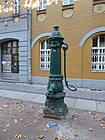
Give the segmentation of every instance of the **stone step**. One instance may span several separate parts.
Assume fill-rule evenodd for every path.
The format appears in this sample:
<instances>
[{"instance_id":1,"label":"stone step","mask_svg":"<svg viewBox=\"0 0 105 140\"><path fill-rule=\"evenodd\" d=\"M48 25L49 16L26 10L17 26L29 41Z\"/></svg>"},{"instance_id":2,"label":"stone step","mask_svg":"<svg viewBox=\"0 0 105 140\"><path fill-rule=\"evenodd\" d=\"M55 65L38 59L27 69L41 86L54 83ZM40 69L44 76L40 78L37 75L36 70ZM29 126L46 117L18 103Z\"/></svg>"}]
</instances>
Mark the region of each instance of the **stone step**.
<instances>
[{"instance_id":1,"label":"stone step","mask_svg":"<svg viewBox=\"0 0 105 140\"><path fill-rule=\"evenodd\" d=\"M19 80L9 77L0 77L0 82L5 82L16 83L20 83Z\"/></svg>"}]
</instances>

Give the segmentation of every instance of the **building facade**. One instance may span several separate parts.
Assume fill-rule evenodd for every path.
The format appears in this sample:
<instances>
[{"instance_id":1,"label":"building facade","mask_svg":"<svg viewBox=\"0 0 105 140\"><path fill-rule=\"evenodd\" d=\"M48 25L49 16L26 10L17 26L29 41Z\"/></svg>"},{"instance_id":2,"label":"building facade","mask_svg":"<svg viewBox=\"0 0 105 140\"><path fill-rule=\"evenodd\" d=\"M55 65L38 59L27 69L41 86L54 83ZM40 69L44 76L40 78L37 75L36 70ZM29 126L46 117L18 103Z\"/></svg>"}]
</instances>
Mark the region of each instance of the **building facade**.
<instances>
[{"instance_id":1,"label":"building facade","mask_svg":"<svg viewBox=\"0 0 105 140\"><path fill-rule=\"evenodd\" d=\"M64 39L64 41L68 44L69 48L67 52L67 77L69 81L69 83L74 85L78 87L97 88L101 89L105 89L104 85L105 83L105 17L105 1L103 0L71 0L57 1L49 2L45 5L45 0L40 0L39 3L38 8L32 10L32 58L32 82L35 83L47 83L48 79L49 73L50 50L47 44L47 39L50 35L53 30L53 25L57 25L61 28L59 29ZM64 65L63 58L63 50L62 53L62 75L63 73L63 69Z\"/></svg>"},{"instance_id":2,"label":"building facade","mask_svg":"<svg viewBox=\"0 0 105 140\"><path fill-rule=\"evenodd\" d=\"M30 62L30 57L31 39L31 26L30 22L31 16L30 11L26 8L21 6L23 6L22 0L13 0L15 1L10 0L10 1L5 0L0 3L0 77L5 79L9 79L16 80L20 82L29 82L31 81Z\"/></svg>"},{"instance_id":3,"label":"building facade","mask_svg":"<svg viewBox=\"0 0 105 140\"><path fill-rule=\"evenodd\" d=\"M50 49L47 40L53 30L54 25L58 25L60 27L59 30L63 37L65 42L67 43L69 47L67 51L67 76L69 83L79 87L95 88L104 89L105 79L105 17L105 0L62 0L64 1L58 0L52 1L40 0L34 1L36 0L27 1L17 0L13 0L9 1L5 0L0 6L0 68L0 77L3 78L15 79L20 82L33 83L38 83L47 84L49 75L50 67ZM62 52L62 75L64 71L63 49ZM31 4L31 8L27 6L27 3ZM10 6L12 1L12 7Z\"/></svg>"}]
</instances>

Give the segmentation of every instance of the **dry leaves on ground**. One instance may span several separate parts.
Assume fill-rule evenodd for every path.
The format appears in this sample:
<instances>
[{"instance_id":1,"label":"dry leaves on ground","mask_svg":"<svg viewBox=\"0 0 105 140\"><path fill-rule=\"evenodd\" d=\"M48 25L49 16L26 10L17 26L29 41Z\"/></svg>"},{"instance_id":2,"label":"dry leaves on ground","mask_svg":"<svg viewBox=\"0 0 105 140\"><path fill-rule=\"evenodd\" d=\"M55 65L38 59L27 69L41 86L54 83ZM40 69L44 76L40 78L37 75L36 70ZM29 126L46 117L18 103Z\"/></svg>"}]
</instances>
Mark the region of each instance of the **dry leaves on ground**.
<instances>
[{"instance_id":1,"label":"dry leaves on ground","mask_svg":"<svg viewBox=\"0 0 105 140\"><path fill-rule=\"evenodd\" d=\"M101 128L105 129L105 116L103 117L104 116L97 114L99 113L93 112L91 112L92 117L96 120Z\"/></svg>"}]
</instances>

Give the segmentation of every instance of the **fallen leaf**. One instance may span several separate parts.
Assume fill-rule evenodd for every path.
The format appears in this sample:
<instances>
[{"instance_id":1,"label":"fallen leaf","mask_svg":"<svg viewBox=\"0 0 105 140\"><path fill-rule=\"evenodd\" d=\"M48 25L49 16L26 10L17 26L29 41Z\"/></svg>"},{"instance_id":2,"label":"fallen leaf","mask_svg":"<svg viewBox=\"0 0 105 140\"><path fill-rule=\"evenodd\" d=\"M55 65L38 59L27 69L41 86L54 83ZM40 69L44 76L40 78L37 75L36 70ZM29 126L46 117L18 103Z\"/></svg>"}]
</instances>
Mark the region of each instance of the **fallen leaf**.
<instances>
[{"instance_id":1,"label":"fallen leaf","mask_svg":"<svg viewBox=\"0 0 105 140\"><path fill-rule=\"evenodd\" d=\"M96 117L96 121L98 121L98 122L103 120L101 119L103 118Z\"/></svg>"},{"instance_id":2,"label":"fallen leaf","mask_svg":"<svg viewBox=\"0 0 105 140\"><path fill-rule=\"evenodd\" d=\"M12 116L12 119L15 119L15 116Z\"/></svg>"},{"instance_id":3,"label":"fallen leaf","mask_svg":"<svg viewBox=\"0 0 105 140\"><path fill-rule=\"evenodd\" d=\"M10 124L7 124L6 126L7 128L10 127Z\"/></svg>"},{"instance_id":4,"label":"fallen leaf","mask_svg":"<svg viewBox=\"0 0 105 140\"><path fill-rule=\"evenodd\" d=\"M93 129L91 128L87 129L90 131L93 131Z\"/></svg>"},{"instance_id":5,"label":"fallen leaf","mask_svg":"<svg viewBox=\"0 0 105 140\"><path fill-rule=\"evenodd\" d=\"M26 128L30 126L29 124L24 124L23 127Z\"/></svg>"},{"instance_id":6,"label":"fallen leaf","mask_svg":"<svg viewBox=\"0 0 105 140\"><path fill-rule=\"evenodd\" d=\"M105 129L105 124L100 124L100 127L104 129Z\"/></svg>"},{"instance_id":7,"label":"fallen leaf","mask_svg":"<svg viewBox=\"0 0 105 140\"><path fill-rule=\"evenodd\" d=\"M38 138L43 139L44 138L44 134L39 134L41 135L37 136Z\"/></svg>"},{"instance_id":8,"label":"fallen leaf","mask_svg":"<svg viewBox=\"0 0 105 140\"><path fill-rule=\"evenodd\" d=\"M105 117L102 117L102 120L105 121Z\"/></svg>"},{"instance_id":9,"label":"fallen leaf","mask_svg":"<svg viewBox=\"0 0 105 140\"><path fill-rule=\"evenodd\" d=\"M14 122L17 123L17 119L14 119Z\"/></svg>"},{"instance_id":10,"label":"fallen leaf","mask_svg":"<svg viewBox=\"0 0 105 140\"><path fill-rule=\"evenodd\" d=\"M21 134L17 134L16 133L15 138L18 139L26 138L26 136Z\"/></svg>"},{"instance_id":11,"label":"fallen leaf","mask_svg":"<svg viewBox=\"0 0 105 140\"><path fill-rule=\"evenodd\" d=\"M23 122L23 118L21 118L20 121Z\"/></svg>"},{"instance_id":12,"label":"fallen leaf","mask_svg":"<svg viewBox=\"0 0 105 140\"><path fill-rule=\"evenodd\" d=\"M74 114L75 115L72 115L71 119L76 120L78 120L78 116Z\"/></svg>"},{"instance_id":13,"label":"fallen leaf","mask_svg":"<svg viewBox=\"0 0 105 140\"><path fill-rule=\"evenodd\" d=\"M36 123L36 120L33 121Z\"/></svg>"},{"instance_id":14,"label":"fallen leaf","mask_svg":"<svg viewBox=\"0 0 105 140\"><path fill-rule=\"evenodd\" d=\"M45 132L48 130L45 128L44 131Z\"/></svg>"},{"instance_id":15,"label":"fallen leaf","mask_svg":"<svg viewBox=\"0 0 105 140\"><path fill-rule=\"evenodd\" d=\"M91 112L91 113L93 116L98 115L96 112Z\"/></svg>"},{"instance_id":16,"label":"fallen leaf","mask_svg":"<svg viewBox=\"0 0 105 140\"><path fill-rule=\"evenodd\" d=\"M2 106L4 107L4 108L8 106L7 104Z\"/></svg>"},{"instance_id":17,"label":"fallen leaf","mask_svg":"<svg viewBox=\"0 0 105 140\"><path fill-rule=\"evenodd\" d=\"M75 132L73 133L75 137L79 137L80 135L81 134Z\"/></svg>"},{"instance_id":18,"label":"fallen leaf","mask_svg":"<svg viewBox=\"0 0 105 140\"><path fill-rule=\"evenodd\" d=\"M58 137L55 137L54 140L62 140Z\"/></svg>"},{"instance_id":19,"label":"fallen leaf","mask_svg":"<svg viewBox=\"0 0 105 140\"><path fill-rule=\"evenodd\" d=\"M78 128L73 124L69 126L72 128L75 129Z\"/></svg>"},{"instance_id":20,"label":"fallen leaf","mask_svg":"<svg viewBox=\"0 0 105 140\"><path fill-rule=\"evenodd\" d=\"M69 131L65 130L64 129L63 134L67 134L68 132Z\"/></svg>"},{"instance_id":21,"label":"fallen leaf","mask_svg":"<svg viewBox=\"0 0 105 140\"><path fill-rule=\"evenodd\" d=\"M38 108L33 106L33 104L31 107L34 109Z\"/></svg>"},{"instance_id":22,"label":"fallen leaf","mask_svg":"<svg viewBox=\"0 0 105 140\"><path fill-rule=\"evenodd\" d=\"M6 132L8 130L4 129L3 132Z\"/></svg>"}]
</instances>

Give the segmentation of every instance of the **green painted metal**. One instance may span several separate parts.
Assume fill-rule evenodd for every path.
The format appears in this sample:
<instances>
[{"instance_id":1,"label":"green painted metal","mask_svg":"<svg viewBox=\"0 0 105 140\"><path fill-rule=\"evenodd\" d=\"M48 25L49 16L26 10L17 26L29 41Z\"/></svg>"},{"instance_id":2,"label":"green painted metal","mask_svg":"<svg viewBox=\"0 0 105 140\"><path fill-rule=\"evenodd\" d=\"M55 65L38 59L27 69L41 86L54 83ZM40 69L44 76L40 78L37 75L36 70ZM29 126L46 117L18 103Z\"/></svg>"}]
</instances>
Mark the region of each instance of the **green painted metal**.
<instances>
[{"instance_id":1,"label":"green painted metal","mask_svg":"<svg viewBox=\"0 0 105 140\"><path fill-rule=\"evenodd\" d=\"M54 32L53 32L48 40L48 42L51 48L51 52L50 69L50 73L48 85L47 89L46 98L45 106L44 111L44 116L47 117L45 116L51 117L51 116L55 118L57 117L64 116L66 115L68 111L67 106L64 102L64 98L66 93L63 90L63 77L61 73L61 49L63 44L64 44L63 42L64 38L63 38L58 30L59 27L57 26L54 27Z\"/></svg>"}]
</instances>

